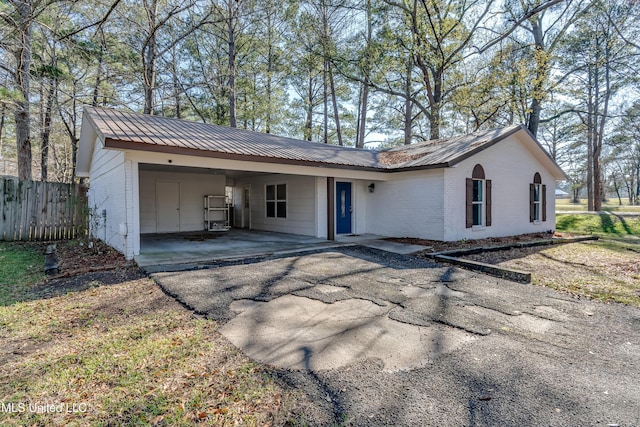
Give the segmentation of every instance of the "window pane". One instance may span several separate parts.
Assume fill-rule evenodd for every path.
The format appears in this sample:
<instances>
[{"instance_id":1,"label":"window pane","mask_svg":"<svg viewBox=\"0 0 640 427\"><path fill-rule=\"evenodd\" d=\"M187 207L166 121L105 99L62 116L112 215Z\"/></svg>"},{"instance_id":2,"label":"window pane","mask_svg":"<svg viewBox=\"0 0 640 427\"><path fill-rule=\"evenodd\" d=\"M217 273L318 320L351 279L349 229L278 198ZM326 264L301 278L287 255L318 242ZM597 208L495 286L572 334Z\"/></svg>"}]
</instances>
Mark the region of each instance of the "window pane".
<instances>
[{"instance_id":1,"label":"window pane","mask_svg":"<svg viewBox=\"0 0 640 427\"><path fill-rule=\"evenodd\" d=\"M480 204L474 204L473 207L473 225L482 225L482 205Z\"/></svg>"},{"instance_id":2,"label":"window pane","mask_svg":"<svg viewBox=\"0 0 640 427\"><path fill-rule=\"evenodd\" d=\"M540 201L540 185L534 185L534 201L536 202Z\"/></svg>"},{"instance_id":3,"label":"window pane","mask_svg":"<svg viewBox=\"0 0 640 427\"><path fill-rule=\"evenodd\" d=\"M267 185L266 188L266 200L275 200L275 186L273 185Z\"/></svg>"},{"instance_id":4,"label":"window pane","mask_svg":"<svg viewBox=\"0 0 640 427\"><path fill-rule=\"evenodd\" d=\"M277 217L280 218L286 218L286 202L277 202Z\"/></svg>"},{"instance_id":5,"label":"window pane","mask_svg":"<svg viewBox=\"0 0 640 427\"><path fill-rule=\"evenodd\" d=\"M269 201L266 203L267 213L266 217L275 217L275 202L271 201Z\"/></svg>"},{"instance_id":6,"label":"window pane","mask_svg":"<svg viewBox=\"0 0 640 427\"><path fill-rule=\"evenodd\" d=\"M534 221L539 221L540 219L540 204L539 202L535 202L534 205Z\"/></svg>"},{"instance_id":7,"label":"window pane","mask_svg":"<svg viewBox=\"0 0 640 427\"><path fill-rule=\"evenodd\" d=\"M277 200L286 200L286 184L279 184L281 185L277 185Z\"/></svg>"},{"instance_id":8,"label":"window pane","mask_svg":"<svg viewBox=\"0 0 640 427\"><path fill-rule=\"evenodd\" d=\"M482 192L483 188L482 181L480 180L473 180L473 201L476 202L480 202L483 200L483 196Z\"/></svg>"}]
</instances>

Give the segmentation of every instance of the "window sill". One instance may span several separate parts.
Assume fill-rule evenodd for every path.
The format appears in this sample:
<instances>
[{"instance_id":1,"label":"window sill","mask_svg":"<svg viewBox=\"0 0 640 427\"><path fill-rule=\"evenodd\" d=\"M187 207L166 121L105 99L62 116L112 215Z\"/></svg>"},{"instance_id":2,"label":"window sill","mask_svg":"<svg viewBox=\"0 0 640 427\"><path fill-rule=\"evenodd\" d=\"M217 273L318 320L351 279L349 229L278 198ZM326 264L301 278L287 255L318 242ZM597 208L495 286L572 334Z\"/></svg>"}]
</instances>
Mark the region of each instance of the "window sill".
<instances>
[{"instance_id":1,"label":"window sill","mask_svg":"<svg viewBox=\"0 0 640 427\"><path fill-rule=\"evenodd\" d=\"M480 225L476 225L478 226L472 226L472 231L481 231L486 229L486 226Z\"/></svg>"}]
</instances>

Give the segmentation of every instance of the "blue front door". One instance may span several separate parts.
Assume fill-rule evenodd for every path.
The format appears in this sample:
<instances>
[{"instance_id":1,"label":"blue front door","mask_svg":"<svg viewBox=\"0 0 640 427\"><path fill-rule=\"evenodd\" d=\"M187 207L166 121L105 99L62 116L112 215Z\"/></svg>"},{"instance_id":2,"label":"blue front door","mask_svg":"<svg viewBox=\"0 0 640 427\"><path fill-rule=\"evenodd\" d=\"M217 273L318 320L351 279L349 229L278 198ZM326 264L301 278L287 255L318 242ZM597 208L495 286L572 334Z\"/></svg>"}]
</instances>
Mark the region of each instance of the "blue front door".
<instances>
[{"instance_id":1,"label":"blue front door","mask_svg":"<svg viewBox=\"0 0 640 427\"><path fill-rule=\"evenodd\" d=\"M347 182L336 182L336 230L337 234L348 234L352 232L352 208L351 187L351 183Z\"/></svg>"}]
</instances>

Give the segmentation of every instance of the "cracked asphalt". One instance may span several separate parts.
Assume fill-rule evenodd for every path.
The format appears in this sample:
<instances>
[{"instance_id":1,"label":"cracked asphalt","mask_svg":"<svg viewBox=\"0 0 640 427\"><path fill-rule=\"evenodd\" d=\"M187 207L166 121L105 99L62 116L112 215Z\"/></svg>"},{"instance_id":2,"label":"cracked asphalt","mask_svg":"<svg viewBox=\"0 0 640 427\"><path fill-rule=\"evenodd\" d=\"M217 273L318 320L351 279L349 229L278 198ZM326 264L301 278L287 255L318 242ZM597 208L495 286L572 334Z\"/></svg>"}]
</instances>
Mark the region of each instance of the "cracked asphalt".
<instances>
[{"instance_id":1,"label":"cracked asphalt","mask_svg":"<svg viewBox=\"0 0 640 427\"><path fill-rule=\"evenodd\" d=\"M300 410L301 423L310 425L569 426L640 426L640 310L634 307L584 300L535 285L522 285L417 258L356 246L294 256L214 265L194 271L158 273L151 275L162 288L197 313L219 321L221 332L251 357L270 366L277 379L308 394L318 405Z\"/></svg>"}]
</instances>

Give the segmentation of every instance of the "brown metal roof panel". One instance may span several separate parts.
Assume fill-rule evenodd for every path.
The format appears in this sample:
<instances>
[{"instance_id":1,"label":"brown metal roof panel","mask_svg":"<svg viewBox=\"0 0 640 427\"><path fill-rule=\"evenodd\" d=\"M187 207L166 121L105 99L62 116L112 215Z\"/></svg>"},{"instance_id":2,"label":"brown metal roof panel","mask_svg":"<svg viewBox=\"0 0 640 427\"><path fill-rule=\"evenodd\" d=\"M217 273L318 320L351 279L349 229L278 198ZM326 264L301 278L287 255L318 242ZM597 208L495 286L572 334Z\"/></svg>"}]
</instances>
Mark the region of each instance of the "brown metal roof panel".
<instances>
[{"instance_id":1,"label":"brown metal roof panel","mask_svg":"<svg viewBox=\"0 0 640 427\"><path fill-rule=\"evenodd\" d=\"M114 110L100 109L96 109L94 114L92 115L93 121L105 138L108 137L112 137L116 135L121 138L126 140L130 140L131 138L124 130L120 125L120 121L116 118L110 116L109 112Z\"/></svg>"},{"instance_id":2,"label":"brown metal roof panel","mask_svg":"<svg viewBox=\"0 0 640 427\"><path fill-rule=\"evenodd\" d=\"M511 126L506 128L482 131L467 135L448 138L385 150L381 154L382 162L394 168L401 168L447 164L461 160L470 154L490 146L521 129L521 126Z\"/></svg>"},{"instance_id":3,"label":"brown metal roof panel","mask_svg":"<svg viewBox=\"0 0 640 427\"><path fill-rule=\"evenodd\" d=\"M115 140L128 141L152 146L192 150L195 156L198 151L205 155L214 155L219 153L231 156L242 156L254 158L264 158L266 162L276 158L288 162L301 162L332 165L351 166L376 170L388 170L444 167L462 160L470 155L491 145L522 128L518 126L476 133L379 151L350 148L305 141L233 128L156 116L144 115L100 108L86 107L85 111L104 136Z\"/></svg>"},{"instance_id":4,"label":"brown metal roof panel","mask_svg":"<svg viewBox=\"0 0 640 427\"><path fill-rule=\"evenodd\" d=\"M161 128L152 126L150 122L137 115L133 115L127 122L132 130L134 128L136 140L151 144L159 144L164 143L165 136Z\"/></svg>"}]
</instances>

